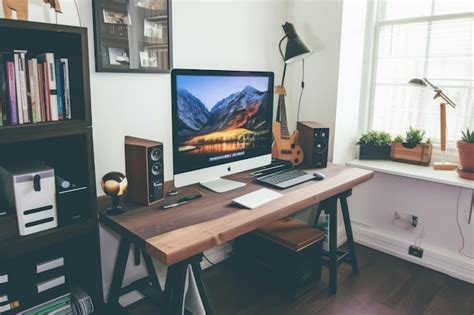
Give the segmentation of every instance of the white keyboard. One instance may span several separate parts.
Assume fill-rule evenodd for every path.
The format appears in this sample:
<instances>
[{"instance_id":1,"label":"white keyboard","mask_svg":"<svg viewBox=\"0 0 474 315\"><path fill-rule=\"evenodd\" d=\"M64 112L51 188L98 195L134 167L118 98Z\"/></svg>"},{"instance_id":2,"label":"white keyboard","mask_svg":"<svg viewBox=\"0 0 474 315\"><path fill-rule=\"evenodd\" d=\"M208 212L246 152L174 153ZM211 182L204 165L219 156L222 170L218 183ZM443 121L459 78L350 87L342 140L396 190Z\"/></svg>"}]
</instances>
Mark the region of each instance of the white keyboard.
<instances>
[{"instance_id":1,"label":"white keyboard","mask_svg":"<svg viewBox=\"0 0 474 315\"><path fill-rule=\"evenodd\" d=\"M263 188L258 190L239 197L232 200L234 203L242 206L249 209L254 209L264 204L274 200L282 196L283 195L279 193L266 188Z\"/></svg>"}]
</instances>

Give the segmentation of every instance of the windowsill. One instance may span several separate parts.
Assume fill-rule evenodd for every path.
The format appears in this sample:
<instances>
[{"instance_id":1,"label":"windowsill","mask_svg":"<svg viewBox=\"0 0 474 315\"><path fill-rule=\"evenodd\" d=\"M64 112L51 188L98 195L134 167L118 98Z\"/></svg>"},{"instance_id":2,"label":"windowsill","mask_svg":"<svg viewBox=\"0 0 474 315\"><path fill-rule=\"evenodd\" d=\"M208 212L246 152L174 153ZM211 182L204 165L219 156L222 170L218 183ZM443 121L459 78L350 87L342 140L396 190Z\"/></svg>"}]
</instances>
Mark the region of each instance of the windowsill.
<instances>
[{"instance_id":1,"label":"windowsill","mask_svg":"<svg viewBox=\"0 0 474 315\"><path fill-rule=\"evenodd\" d=\"M431 166L428 167L396 162L388 160L360 160L356 159L347 163L347 165L375 171L377 172L400 176L421 180L471 189L474 189L474 181L472 181L459 177L456 171L447 171L433 170Z\"/></svg>"}]
</instances>

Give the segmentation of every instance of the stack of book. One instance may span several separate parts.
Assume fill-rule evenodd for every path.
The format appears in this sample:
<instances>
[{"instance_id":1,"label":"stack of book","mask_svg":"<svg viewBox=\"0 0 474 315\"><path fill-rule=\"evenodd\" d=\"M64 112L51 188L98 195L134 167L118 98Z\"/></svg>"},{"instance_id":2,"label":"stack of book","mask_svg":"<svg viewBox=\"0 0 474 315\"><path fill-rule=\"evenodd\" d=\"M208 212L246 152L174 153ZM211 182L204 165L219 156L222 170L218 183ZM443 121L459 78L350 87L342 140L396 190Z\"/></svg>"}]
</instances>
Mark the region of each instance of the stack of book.
<instances>
[{"instance_id":1,"label":"stack of book","mask_svg":"<svg viewBox=\"0 0 474 315\"><path fill-rule=\"evenodd\" d=\"M63 295L51 300L19 313L18 315L58 315L74 315L73 306L72 296L69 292L68 294Z\"/></svg>"},{"instance_id":2,"label":"stack of book","mask_svg":"<svg viewBox=\"0 0 474 315\"><path fill-rule=\"evenodd\" d=\"M69 71L69 63L67 58L55 58L54 53L45 53L37 55L33 55L24 50L15 50L11 52L0 54L0 126L45 122L71 119L71 101Z\"/></svg>"},{"instance_id":3,"label":"stack of book","mask_svg":"<svg viewBox=\"0 0 474 315\"><path fill-rule=\"evenodd\" d=\"M77 287L73 289L72 293L68 293L55 298L41 304L28 309L17 314L19 315L88 315L94 313L94 308L91 297L81 289Z\"/></svg>"},{"instance_id":4,"label":"stack of book","mask_svg":"<svg viewBox=\"0 0 474 315\"><path fill-rule=\"evenodd\" d=\"M0 271L0 314L6 313L10 311L20 307L20 302L16 299L12 299L9 295L9 289L8 291L9 283L9 277L7 273L3 272Z\"/></svg>"}]
</instances>

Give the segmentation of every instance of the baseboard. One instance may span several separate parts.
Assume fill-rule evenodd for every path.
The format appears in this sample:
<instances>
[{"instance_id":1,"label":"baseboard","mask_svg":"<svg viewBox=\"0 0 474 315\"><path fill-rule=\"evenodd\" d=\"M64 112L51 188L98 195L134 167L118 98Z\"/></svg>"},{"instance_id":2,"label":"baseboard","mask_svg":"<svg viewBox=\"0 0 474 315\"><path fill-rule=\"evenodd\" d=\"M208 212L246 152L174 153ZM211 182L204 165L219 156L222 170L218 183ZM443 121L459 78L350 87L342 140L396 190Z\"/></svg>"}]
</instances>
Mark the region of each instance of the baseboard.
<instances>
[{"instance_id":1,"label":"baseboard","mask_svg":"<svg viewBox=\"0 0 474 315\"><path fill-rule=\"evenodd\" d=\"M353 224L353 230L355 242L385 253L389 254L422 266L441 272L455 278L474 284L474 264L468 262L468 258L464 259L460 259L445 255L428 248L424 248L423 258L421 259L408 255L408 248L411 244L405 242L388 236L364 226Z\"/></svg>"}]
</instances>

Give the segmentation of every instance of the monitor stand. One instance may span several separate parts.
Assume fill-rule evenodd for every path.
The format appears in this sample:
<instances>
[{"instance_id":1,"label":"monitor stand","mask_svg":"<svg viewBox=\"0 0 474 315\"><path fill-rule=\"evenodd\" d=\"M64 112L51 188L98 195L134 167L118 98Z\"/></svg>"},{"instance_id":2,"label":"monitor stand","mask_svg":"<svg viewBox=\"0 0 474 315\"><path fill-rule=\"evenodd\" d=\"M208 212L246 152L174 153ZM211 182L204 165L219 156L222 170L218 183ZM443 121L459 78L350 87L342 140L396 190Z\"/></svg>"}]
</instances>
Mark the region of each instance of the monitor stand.
<instances>
[{"instance_id":1,"label":"monitor stand","mask_svg":"<svg viewBox=\"0 0 474 315\"><path fill-rule=\"evenodd\" d=\"M245 186L246 184L244 183L230 180L221 178L217 178L208 181L202 182L200 182L201 185L213 191L218 193L222 193L228 191Z\"/></svg>"}]
</instances>

